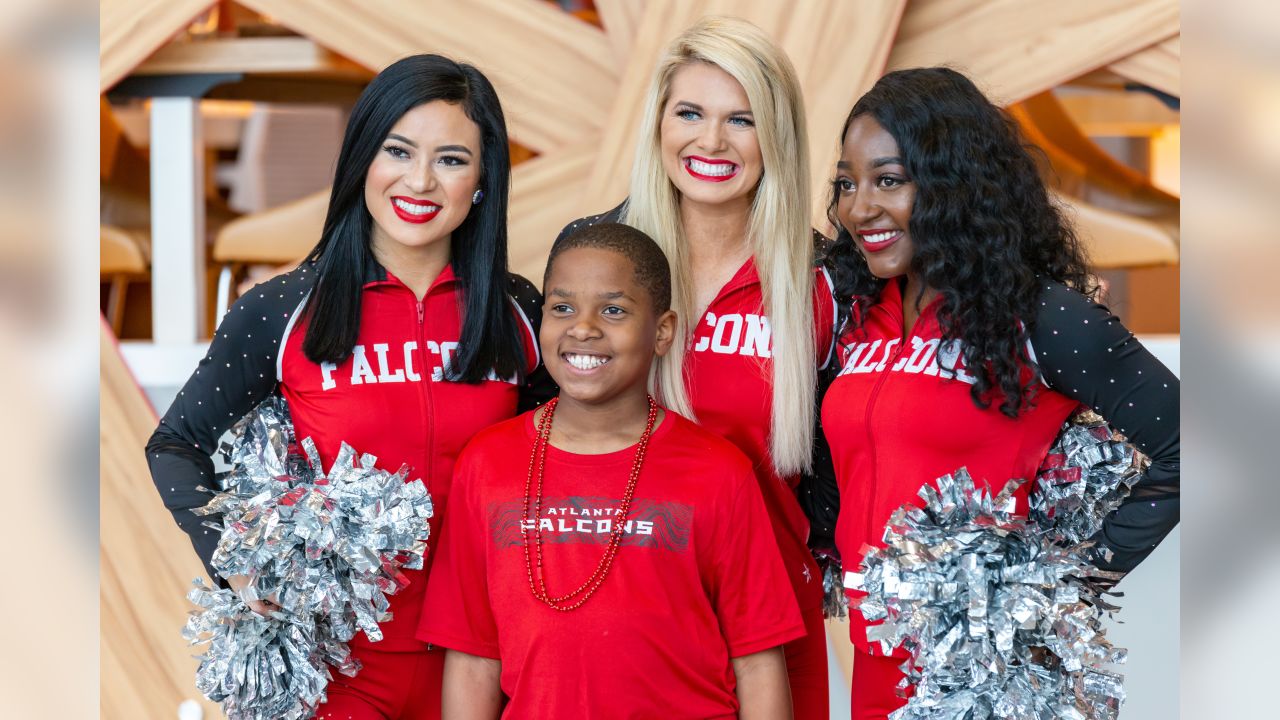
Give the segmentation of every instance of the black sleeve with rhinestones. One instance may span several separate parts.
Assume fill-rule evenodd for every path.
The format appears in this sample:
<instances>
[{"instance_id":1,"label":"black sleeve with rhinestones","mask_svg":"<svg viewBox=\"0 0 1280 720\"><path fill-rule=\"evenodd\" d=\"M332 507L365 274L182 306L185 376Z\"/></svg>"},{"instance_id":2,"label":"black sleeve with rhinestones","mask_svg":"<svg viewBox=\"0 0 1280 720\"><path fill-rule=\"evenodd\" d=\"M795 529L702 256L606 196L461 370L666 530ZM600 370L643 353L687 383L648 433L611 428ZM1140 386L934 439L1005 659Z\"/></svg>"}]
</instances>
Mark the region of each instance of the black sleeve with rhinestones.
<instances>
[{"instance_id":1,"label":"black sleeve with rhinestones","mask_svg":"<svg viewBox=\"0 0 1280 720\"><path fill-rule=\"evenodd\" d=\"M221 435L275 389L277 361L285 328L310 288L314 269L302 268L255 286L232 306L222 319L208 350L165 414L145 447L155 487L180 528L188 534L211 579L219 580L209 565L219 534L202 524L218 518L197 516L190 511L207 503L211 496L197 487L215 488L212 456Z\"/></svg>"},{"instance_id":2,"label":"black sleeve with rhinestones","mask_svg":"<svg viewBox=\"0 0 1280 720\"><path fill-rule=\"evenodd\" d=\"M541 294L529 280L517 274L511 274L509 293L531 325L532 331L531 339L536 354L542 315L543 298ZM533 371L526 374L524 382L520 389L518 412L523 412L536 408L557 395L560 390L547 371L544 363L539 363Z\"/></svg>"},{"instance_id":3,"label":"black sleeve with rhinestones","mask_svg":"<svg viewBox=\"0 0 1280 720\"><path fill-rule=\"evenodd\" d=\"M1057 283L1046 283L1041 295L1039 313L1031 333L1032 346L1045 380L1054 390L1092 408L1152 460L1150 467L1123 505L1109 517L1095 540L1114 554L1109 561L1098 556L1098 565L1104 569L1128 572L1138 565L1178 523L1180 472L1180 388L1178 379L1136 339L1106 307L1098 305L1079 293Z\"/></svg>"},{"instance_id":4,"label":"black sleeve with rhinestones","mask_svg":"<svg viewBox=\"0 0 1280 720\"><path fill-rule=\"evenodd\" d=\"M608 223L616 223L620 222L621 212L623 204L619 205L604 213L596 215L580 218L569 223L561 230L557 237L555 242L558 243L562 240L578 230L587 227L597 224Z\"/></svg>"}]
</instances>

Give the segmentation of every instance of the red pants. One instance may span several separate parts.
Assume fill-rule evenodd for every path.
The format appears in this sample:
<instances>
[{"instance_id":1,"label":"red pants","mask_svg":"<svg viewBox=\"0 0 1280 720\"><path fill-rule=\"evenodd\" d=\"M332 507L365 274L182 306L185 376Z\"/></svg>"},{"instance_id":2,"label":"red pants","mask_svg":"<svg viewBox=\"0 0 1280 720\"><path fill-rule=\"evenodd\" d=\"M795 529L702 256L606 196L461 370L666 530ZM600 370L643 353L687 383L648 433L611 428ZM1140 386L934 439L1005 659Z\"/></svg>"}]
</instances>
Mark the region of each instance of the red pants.
<instances>
[{"instance_id":1,"label":"red pants","mask_svg":"<svg viewBox=\"0 0 1280 720\"><path fill-rule=\"evenodd\" d=\"M424 651L388 652L363 646L352 648L354 654L364 665L355 678L336 673L327 690L328 701L317 709L315 720L440 720L444 648L434 647Z\"/></svg>"},{"instance_id":2,"label":"red pants","mask_svg":"<svg viewBox=\"0 0 1280 720\"><path fill-rule=\"evenodd\" d=\"M906 699L897 696L896 685L905 676L899 669L905 659L866 654L855 648L853 666L851 688L852 720L885 720L888 714L906 704Z\"/></svg>"},{"instance_id":3,"label":"red pants","mask_svg":"<svg viewBox=\"0 0 1280 720\"><path fill-rule=\"evenodd\" d=\"M783 646L794 710L793 714L794 720L828 720L830 712L829 677L826 631L820 604L807 611L801 611L807 635Z\"/></svg>"}]
</instances>

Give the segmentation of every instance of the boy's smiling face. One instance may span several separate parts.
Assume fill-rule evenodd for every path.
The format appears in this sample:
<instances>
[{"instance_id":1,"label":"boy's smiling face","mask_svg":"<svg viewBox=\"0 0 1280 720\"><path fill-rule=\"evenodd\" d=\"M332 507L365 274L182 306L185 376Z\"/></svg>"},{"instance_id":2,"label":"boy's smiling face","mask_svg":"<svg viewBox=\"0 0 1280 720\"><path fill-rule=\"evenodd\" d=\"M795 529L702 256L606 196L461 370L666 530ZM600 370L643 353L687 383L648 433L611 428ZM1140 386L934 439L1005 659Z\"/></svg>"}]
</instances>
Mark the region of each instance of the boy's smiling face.
<instances>
[{"instance_id":1,"label":"boy's smiling face","mask_svg":"<svg viewBox=\"0 0 1280 720\"><path fill-rule=\"evenodd\" d=\"M650 292L638 282L632 260L614 251L588 247L569 249L557 256L546 280L540 344L547 371L560 386L562 398L597 407L615 402L631 402L646 395L649 370L655 356L666 354L674 337L675 313L669 310L660 314L656 311Z\"/></svg>"}]
</instances>

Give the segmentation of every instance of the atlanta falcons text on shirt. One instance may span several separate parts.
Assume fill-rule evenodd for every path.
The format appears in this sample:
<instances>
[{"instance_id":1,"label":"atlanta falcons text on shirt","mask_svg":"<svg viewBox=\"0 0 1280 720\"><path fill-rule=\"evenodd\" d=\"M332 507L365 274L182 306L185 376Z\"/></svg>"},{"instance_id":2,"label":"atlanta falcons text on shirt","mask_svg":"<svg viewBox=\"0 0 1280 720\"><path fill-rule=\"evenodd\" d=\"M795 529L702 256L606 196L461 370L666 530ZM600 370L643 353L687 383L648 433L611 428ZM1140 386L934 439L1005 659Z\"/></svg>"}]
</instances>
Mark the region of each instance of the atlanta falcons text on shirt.
<instances>
[{"instance_id":1,"label":"atlanta falcons text on shirt","mask_svg":"<svg viewBox=\"0 0 1280 720\"><path fill-rule=\"evenodd\" d=\"M546 543L606 544L619 519L617 515L620 502L619 498L571 496L544 499L539 517L524 520L523 501L507 501L490 504L488 515L495 544L498 548L523 545L526 531L538 530ZM683 551L687 549L694 510L688 505L637 498L632 503L630 514L623 522L623 544Z\"/></svg>"}]
</instances>

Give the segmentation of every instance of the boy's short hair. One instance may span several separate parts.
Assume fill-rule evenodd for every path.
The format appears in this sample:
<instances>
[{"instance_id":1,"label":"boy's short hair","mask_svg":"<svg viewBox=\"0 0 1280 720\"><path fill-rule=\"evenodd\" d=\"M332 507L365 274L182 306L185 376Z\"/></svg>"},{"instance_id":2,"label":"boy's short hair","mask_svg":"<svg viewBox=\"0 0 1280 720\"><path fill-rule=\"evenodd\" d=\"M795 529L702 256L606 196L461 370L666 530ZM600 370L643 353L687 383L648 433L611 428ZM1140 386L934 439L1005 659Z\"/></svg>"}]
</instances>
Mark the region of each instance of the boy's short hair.
<instances>
[{"instance_id":1,"label":"boy's short hair","mask_svg":"<svg viewBox=\"0 0 1280 720\"><path fill-rule=\"evenodd\" d=\"M614 252L630 260L633 265L636 280L651 296L655 312L660 314L670 309L671 299L671 276L668 260L656 242L645 233L628 225L616 223L601 223L584 227L557 241L550 251L543 280L544 290L556 259L562 253L568 250L580 248L593 248Z\"/></svg>"}]
</instances>

